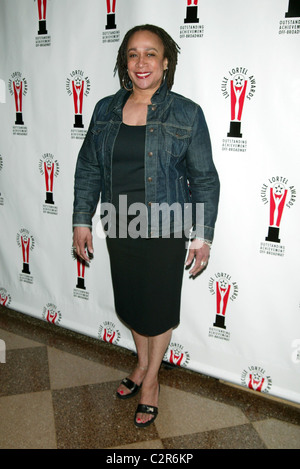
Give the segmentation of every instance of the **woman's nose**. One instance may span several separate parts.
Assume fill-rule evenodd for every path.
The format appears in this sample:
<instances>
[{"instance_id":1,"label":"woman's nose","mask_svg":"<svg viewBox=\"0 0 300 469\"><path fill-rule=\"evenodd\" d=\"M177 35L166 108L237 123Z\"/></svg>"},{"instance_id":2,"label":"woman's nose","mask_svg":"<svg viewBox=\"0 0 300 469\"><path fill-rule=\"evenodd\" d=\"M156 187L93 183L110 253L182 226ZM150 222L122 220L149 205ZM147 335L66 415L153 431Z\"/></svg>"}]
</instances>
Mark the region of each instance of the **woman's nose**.
<instances>
[{"instance_id":1,"label":"woman's nose","mask_svg":"<svg viewBox=\"0 0 300 469\"><path fill-rule=\"evenodd\" d=\"M140 67L144 66L144 65L146 61L144 56L142 54L138 59L137 63L138 67Z\"/></svg>"}]
</instances>

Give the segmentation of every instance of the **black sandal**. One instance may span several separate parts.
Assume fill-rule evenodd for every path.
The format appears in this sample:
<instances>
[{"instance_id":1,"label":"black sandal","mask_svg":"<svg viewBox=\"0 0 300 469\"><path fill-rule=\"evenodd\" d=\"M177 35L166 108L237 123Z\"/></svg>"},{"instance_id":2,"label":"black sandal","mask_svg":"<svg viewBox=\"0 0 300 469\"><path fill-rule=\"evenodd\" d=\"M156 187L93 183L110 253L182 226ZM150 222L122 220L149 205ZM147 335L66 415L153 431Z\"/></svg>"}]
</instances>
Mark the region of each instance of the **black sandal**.
<instances>
[{"instance_id":1,"label":"black sandal","mask_svg":"<svg viewBox=\"0 0 300 469\"><path fill-rule=\"evenodd\" d=\"M141 404L139 404L136 410L134 418L134 422L136 426L140 428L144 428L148 426L153 423L156 418L158 414L158 409L157 407ZM142 422L140 423L136 421L136 417L138 413L142 413L151 414L153 415L153 418L146 422Z\"/></svg>"},{"instance_id":2,"label":"black sandal","mask_svg":"<svg viewBox=\"0 0 300 469\"><path fill-rule=\"evenodd\" d=\"M130 393L122 395L117 391L116 393L118 398L123 399L123 400L126 399L133 397L140 391L142 385L138 385L128 378L124 378L121 383L122 384L130 391Z\"/></svg>"}]
</instances>

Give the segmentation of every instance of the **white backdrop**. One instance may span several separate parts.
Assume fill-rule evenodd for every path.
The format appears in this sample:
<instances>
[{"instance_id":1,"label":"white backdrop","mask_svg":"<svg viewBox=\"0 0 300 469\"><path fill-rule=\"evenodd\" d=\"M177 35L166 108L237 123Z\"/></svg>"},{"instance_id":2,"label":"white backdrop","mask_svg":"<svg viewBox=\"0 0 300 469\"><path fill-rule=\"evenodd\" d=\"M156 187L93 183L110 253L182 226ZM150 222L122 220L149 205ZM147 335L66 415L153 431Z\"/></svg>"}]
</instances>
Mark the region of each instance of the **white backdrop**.
<instances>
[{"instance_id":1,"label":"white backdrop","mask_svg":"<svg viewBox=\"0 0 300 469\"><path fill-rule=\"evenodd\" d=\"M165 28L182 48L173 90L191 98L203 107L210 130L215 162L221 181L221 198L215 238L208 267L198 279L190 280L185 272L182 299L181 325L174 331L165 359L176 365L181 366L295 402L300 402L300 339L299 240L300 220L297 196L300 186L299 100L300 96L300 0L274 0L116 0L115 9L112 0L0 0L1 55L0 60L0 108L1 128L0 151L0 301L8 307L129 349L134 349L130 334L115 315L107 251L97 215L94 219L94 237L95 259L84 271L72 254L72 227L73 179L76 160L96 102L101 98L118 90L119 83L113 72L117 51L126 31L137 24L152 23Z\"/></svg>"}]
</instances>

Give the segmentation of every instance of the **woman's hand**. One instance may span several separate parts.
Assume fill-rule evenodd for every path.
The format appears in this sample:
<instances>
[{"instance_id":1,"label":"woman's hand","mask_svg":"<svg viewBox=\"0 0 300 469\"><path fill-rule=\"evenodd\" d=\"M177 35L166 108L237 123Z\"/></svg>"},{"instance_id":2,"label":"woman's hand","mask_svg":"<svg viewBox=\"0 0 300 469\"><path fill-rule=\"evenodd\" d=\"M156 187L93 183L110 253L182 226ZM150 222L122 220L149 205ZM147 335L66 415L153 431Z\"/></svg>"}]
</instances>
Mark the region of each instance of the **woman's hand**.
<instances>
[{"instance_id":1,"label":"woman's hand","mask_svg":"<svg viewBox=\"0 0 300 469\"><path fill-rule=\"evenodd\" d=\"M210 253L210 246L202 241L198 239L194 239L191 243L189 251L188 257L185 264L187 268L194 262L193 268L189 272L190 276L195 276L203 270L207 265L209 259Z\"/></svg>"},{"instance_id":2,"label":"woman's hand","mask_svg":"<svg viewBox=\"0 0 300 469\"><path fill-rule=\"evenodd\" d=\"M74 228L73 237L73 246L75 249L77 255L82 259L87 262L90 262L90 256L89 258L86 252L86 247L88 252L88 253L93 254L93 247L92 234L90 228L86 227L76 227Z\"/></svg>"}]
</instances>

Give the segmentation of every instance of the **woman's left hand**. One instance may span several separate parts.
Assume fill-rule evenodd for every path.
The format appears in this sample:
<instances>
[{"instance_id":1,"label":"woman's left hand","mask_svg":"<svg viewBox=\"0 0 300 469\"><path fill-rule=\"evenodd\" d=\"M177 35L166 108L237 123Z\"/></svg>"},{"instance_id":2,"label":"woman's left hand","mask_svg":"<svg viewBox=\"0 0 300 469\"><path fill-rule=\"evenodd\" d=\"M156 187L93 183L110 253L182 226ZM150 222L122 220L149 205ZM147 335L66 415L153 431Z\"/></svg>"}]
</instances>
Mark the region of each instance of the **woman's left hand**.
<instances>
[{"instance_id":1,"label":"woman's left hand","mask_svg":"<svg viewBox=\"0 0 300 469\"><path fill-rule=\"evenodd\" d=\"M188 258L187 259L185 265L188 268L194 262L193 268L189 272L190 275L194 277L204 269L207 265L209 259L210 253L210 246L202 241L198 239L194 239L191 243L189 250Z\"/></svg>"}]
</instances>

